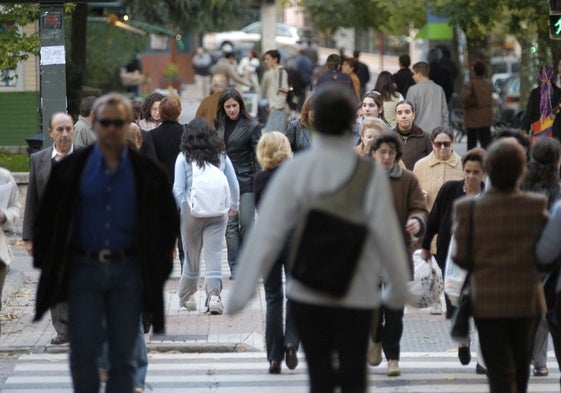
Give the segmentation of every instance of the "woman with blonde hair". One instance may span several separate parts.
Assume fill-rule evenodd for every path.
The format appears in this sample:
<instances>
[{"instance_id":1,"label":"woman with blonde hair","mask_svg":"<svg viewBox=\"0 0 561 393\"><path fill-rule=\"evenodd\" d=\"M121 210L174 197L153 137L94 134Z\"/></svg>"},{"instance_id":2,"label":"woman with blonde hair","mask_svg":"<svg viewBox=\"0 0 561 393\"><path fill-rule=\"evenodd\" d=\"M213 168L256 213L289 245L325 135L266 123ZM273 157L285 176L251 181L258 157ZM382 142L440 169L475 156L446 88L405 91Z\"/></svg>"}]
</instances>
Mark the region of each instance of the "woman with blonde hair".
<instances>
[{"instance_id":1,"label":"woman with blonde hair","mask_svg":"<svg viewBox=\"0 0 561 393\"><path fill-rule=\"evenodd\" d=\"M310 148L312 141L311 129L313 118L313 111L311 108L312 95L311 95L305 99L301 111L301 115L299 119L291 120L288 125L284 135L289 139L292 152L296 153Z\"/></svg>"},{"instance_id":2,"label":"woman with blonde hair","mask_svg":"<svg viewBox=\"0 0 561 393\"><path fill-rule=\"evenodd\" d=\"M275 262L264 282L266 301L266 330L265 337L266 341L267 359L269 363L269 373L276 374L281 373L281 361L285 358L287 367L292 370L298 365L297 354L299 339L290 310L290 302L286 306L286 319L285 328L283 333L283 310L284 294L282 278L282 270L286 265L288 253L286 244L283 250ZM254 179L255 200L257 208L267 185L281 163L292 156L289 140L281 132L273 131L265 134L261 137L257 146L257 159L263 170L257 173Z\"/></svg>"}]
</instances>

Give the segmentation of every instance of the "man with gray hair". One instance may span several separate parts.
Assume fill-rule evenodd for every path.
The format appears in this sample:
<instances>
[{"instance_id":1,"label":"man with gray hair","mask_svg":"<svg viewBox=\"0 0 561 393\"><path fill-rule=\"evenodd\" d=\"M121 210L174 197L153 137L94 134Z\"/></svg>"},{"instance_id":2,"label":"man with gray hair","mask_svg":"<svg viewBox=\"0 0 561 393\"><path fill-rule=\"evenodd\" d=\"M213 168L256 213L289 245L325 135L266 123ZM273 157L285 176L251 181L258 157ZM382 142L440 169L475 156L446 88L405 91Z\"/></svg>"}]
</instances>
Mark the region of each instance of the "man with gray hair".
<instances>
[{"instance_id":1,"label":"man with gray hair","mask_svg":"<svg viewBox=\"0 0 561 393\"><path fill-rule=\"evenodd\" d=\"M87 146L93 144L97 138L95 134L92 129L92 122L93 116L92 111L92 107L96 97L92 96L87 96L82 99L80 107L80 113L78 121L74 125L75 132L74 137L74 141L79 144L83 146Z\"/></svg>"},{"instance_id":2,"label":"man with gray hair","mask_svg":"<svg viewBox=\"0 0 561 393\"><path fill-rule=\"evenodd\" d=\"M217 74L212 77L211 84L211 88L212 94L209 96L203 99L196 112L195 117L200 118L204 118L215 128L215 118L218 104L220 96L222 92L228 85L228 81L225 75L221 74Z\"/></svg>"},{"instance_id":3,"label":"man with gray hair","mask_svg":"<svg viewBox=\"0 0 561 393\"><path fill-rule=\"evenodd\" d=\"M78 149L73 143L75 133L71 116L65 113L60 112L52 114L49 125L49 136L54 140L52 145L31 155L28 187L26 197L22 234L22 239L25 243L25 248L30 256L34 256L33 237L32 230L45 189L54 165ZM60 302L50 308L52 324L57 334L50 342L54 345L60 345L68 343L68 308L66 302Z\"/></svg>"}]
</instances>

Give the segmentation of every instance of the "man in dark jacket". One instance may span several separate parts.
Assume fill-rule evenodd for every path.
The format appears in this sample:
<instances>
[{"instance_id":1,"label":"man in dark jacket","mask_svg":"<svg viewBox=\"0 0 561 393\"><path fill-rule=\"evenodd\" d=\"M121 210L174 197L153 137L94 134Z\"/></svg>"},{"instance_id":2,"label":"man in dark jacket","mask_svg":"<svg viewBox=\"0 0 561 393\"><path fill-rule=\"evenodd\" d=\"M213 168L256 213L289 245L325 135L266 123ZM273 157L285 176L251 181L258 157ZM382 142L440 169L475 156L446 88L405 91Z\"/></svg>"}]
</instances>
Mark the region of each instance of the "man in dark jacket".
<instances>
[{"instance_id":1,"label":"man in dark jacket","mask_svg":"<svg viewBox=\"0 0 561 393\"><path fill-rule=\"evenodd\" d=\"M94 127L98 136L97 143L72 155L53 167L33 228L34 254L34 266L42 269L37 291L35 321L39 320L48 309L61 301L68 300L69 313L70 365L75 392L98 392L100 384L97 361L104 341L108 341L110 370L106 386L106 393L134 392L135 384L137 334L141 310L150 320L156 333L164 330L163 286L172 269L173 249L179 226L178 215L170 185L163 169L147 157L127 147L127 132L132 119L131 102L120 94L109 94L98 99L94 105Z\"/></svg>"},{"instance_id":2,"label":"man in dark jacket","mask_svg":"<svg viewBox=\"0 0 561 393\"><path fill-rule=\"evenodd\" d=\"M413 71L409 68L411 64L411 60L409 54L403 54L399 56L399 64L400 68L393 76L393 80L397 87L398 92L402 94L403 97L406 97L409 87L415 84L413 77Z\"/></svg>"}]
</instances>

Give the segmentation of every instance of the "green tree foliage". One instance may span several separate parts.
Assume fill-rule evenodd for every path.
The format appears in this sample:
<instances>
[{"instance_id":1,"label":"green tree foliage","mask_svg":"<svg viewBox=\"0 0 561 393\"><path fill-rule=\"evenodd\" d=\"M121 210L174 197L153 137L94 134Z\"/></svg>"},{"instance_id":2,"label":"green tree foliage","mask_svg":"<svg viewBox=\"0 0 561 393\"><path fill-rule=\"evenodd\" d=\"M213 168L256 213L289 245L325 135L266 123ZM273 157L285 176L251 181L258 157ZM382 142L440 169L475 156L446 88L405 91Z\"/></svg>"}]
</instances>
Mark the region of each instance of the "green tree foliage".
<instances>
[{"instance_id":1,"label":"green tree foliage","mask_svg":"<svg viewBox=\"0 0 561 393\"><path fill-rule=\"evenodd\" d=\"M310 20L317 29L324 32L329 32L341 27L352 27L364 30L372 28L377 31L389 34L407 34L409 27L421 27L426 21L426 6L424 1L398 0L300 0L298 5L303 6Z\"/></svg>"},{"instance_id":2,"label":"green tree foliage","mask_svg":"<svg viewBox=\"0 0 561 393\"><path fill-rule=\"evenodd\" d=\"M25 34L21 31L20 26L24 26L37 20L39 15L39 8L37 4L28 5L18 4L4 4L0 6L0 55L0 70L8 70L15 69L18 63L27 59L30 54L39 54L40 40L38 33L30 34Z\"/></svg>"},{"instance_id":3,"label":"green tree foliage","mask_svg":"<svg viewBox=\"0 0 561 393\"><path fill-rule=\"evenodd\" d=\"M198 32L219 31L231 25L232 21L242 16L246 8L253 3L249 0L125 0L123 2L134 18L142 20L151 23L172 28L177 28L181 31L194 31Z\"/></svg>"},{"instance_id":4,"label":"green tree foliage","mask_svg":"<svg viewBox=\"0 0 561 393\"><path fill-rule=\"evenodd\" d=\"M87 58L87 79L86 83L90 86L101 88L104 91L119 90L123 89L119 75L119 68L124 66L132 60L136 54L146 49L148 42L148 37L131 33L104 22L88 23L88 28L87 45L88 49Z\"/></svg>"}]
</instances>

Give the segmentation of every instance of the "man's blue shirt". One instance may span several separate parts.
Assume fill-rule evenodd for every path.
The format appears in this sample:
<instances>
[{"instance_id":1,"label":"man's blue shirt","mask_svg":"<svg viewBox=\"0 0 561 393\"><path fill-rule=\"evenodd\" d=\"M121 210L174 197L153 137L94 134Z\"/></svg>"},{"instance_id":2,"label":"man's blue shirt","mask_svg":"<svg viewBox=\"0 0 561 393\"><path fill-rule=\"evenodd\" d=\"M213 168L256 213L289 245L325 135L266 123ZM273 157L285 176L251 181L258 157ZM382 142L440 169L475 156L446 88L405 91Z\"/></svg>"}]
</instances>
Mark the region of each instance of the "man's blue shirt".
<instances>
[{"instance_id":1,"label":"man's blue shirt","mask_svg":"<svg viewBox=\"0 0 561 393\"><path fill-rule=\"evenodd\" d=\"M128 250L136 246L137 236L137 219L136 186L133 170L127 148L123 149L118 166L113 173L107 168L104 157L98 144L95 144L84 169L79 190L78 206L76 212L76 230L72 242L73 246L88 250Z\"/></svg>"}]
</instances>

